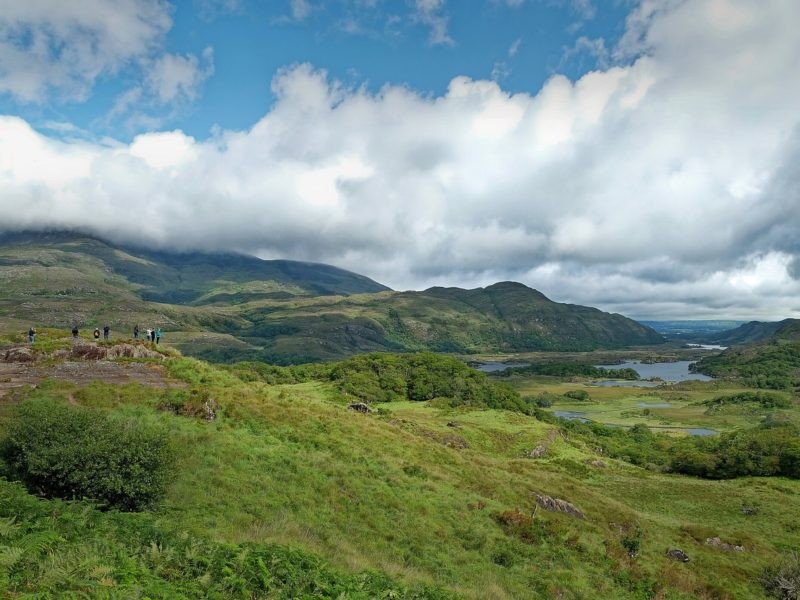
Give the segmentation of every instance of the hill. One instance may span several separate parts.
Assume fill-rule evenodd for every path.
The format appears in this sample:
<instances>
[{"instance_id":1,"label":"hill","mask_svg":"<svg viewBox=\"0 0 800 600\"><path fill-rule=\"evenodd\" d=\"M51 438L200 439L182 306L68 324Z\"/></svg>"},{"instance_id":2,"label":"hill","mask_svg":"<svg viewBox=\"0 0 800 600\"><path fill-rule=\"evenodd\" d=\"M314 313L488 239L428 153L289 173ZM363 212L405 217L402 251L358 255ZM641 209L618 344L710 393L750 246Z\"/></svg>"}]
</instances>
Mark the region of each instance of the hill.
<instances>
[{"instance_id":1,"label":"hill","mask_svg":"<svg viewBox=\"0 0 800 600\"><path fill-rule=\"evenodd\" d=\"M27 330L29 324L92 327L109 324L115 334L130 332L134 324L158 326L168 333L165 339L185 352L217 361L256 360L284 363L330 360L364 352L429 350L460 353L532 351L536 350L577 351L662 343L664 338L651 329L622 316L583 306L558 303L519 283L505 282L471 290L435 287L421 292L395 292L365 277L325 265L284 261L264 261L253 257L230 254L175 254L117 246L85 235L66 233L25 233L0 236L0 314L2 329Z\"/></svg>"},{"instance_id":2,"label":"hill","mask_svg":"<svg viewBox=\"0 0 800 600\"><path fill-rule=\"evenodd\" d=\"M636 442L658 454L662 445L681 442L642 430L604 429L597 438L571 424L519 412L509 391L453 359L429 355L360 357L339 364L281 368L261 364L226 367L170 355L144 362L74 360L53 355L35 363L0 365L0 450L32 443L0 461L0 591L9 597L296 598L520 599L531 598L768 598L762 581L798 543L795 515L800 481L785 477L742 477L715 481L638 466L611 454L615 444ZM40 483L50 481L46 465L61 466L84 451L104 463L94 444L72 444L72 423L89 423L95 431L160 432L172 441L171 471L159 498L138 513L99 509L92 498L63 501L64 489L43 497L40 486L32 485L25 457L47 459L35 465ZM47 420L69 457L52 451L53 440L40 440L31 418ZM366 413L349 409L355 390L383 392ZM67 332L46 331L41 344L70 346ZM97 463L75 462L65 469L94 478ZM147 451L104 440L109 452ZM110 364L118 374L109 382Z\"/></svg>"},{"instance_id":3,"label":"hill","mask_svg":"<svg viewBox=\"0 0 800 600\"><path fill-rule=\"evenodd\" d=\"M87 235L67 232L23 232L0 234L0 265L22 267L68 266L72 263L85 264L93 259L96 267L124 278L142 299L161 303L202 305L217 302L240 302L253 299L379 292L388 288L366 277L330 265L286 260L263 260L249 255L230 253L177 253L118 246ZM84 268L76 279L76 285L80 284L80 275L91 276L90 269Z\"/></svg>"},{"instance_id":4,"label":"hill","mask_svg":"<svg viewBox=\"0 0 800 600\"><path fill-rule=\"evenodd\" d=\"M785 319L777 322L768 322L752 321L710 337L709 341L726 345L746 344L775 339L791 339L800 337L800 319Z\"/></svg>"},{"instance_id":5,"label":"hill","mask_svg":"<svg viewBox=\"0 0 800 600\"><path fill-rule=\"evenodd\" d=\"M694 370L712 376L737 380L753 387L775 389L800 390L800 319L786 319L779 322L751 322L731 331L723 340L732 346L718 355L705 357L695 364Z\"/></svg>"}]
</instances>

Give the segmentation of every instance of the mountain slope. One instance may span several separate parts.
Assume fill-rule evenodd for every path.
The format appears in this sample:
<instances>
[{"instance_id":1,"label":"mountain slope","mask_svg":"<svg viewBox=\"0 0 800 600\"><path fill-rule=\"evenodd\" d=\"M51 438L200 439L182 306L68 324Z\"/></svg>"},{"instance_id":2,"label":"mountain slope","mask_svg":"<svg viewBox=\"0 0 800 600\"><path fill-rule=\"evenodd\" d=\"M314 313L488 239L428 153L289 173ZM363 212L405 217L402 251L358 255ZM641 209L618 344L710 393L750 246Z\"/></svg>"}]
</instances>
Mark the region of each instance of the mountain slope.
<instances>
[{"instance_id":1,"label":"mountain slope","mask_svg":"<svg viewBox=\"0 0 800 600\"><path fill-rule=\"evenodd\" d=\"M537 291L518 283L503 282L488 287L469 290L454 288L433 288L420 292L391 292L340 297L301 298L283 301L255 302L238 307L237 315L253 325L237 331L233 335L253 345L252 351L229 347L207 347L199 354L215 360L260 359L283 363L334 359L356 353L380 350L403 351L426 350L463 353L531 351L535 350L576 351L663 343L663 338L654 331L620 315L609 314L593 308L553 302Z\"/></svg>"},{"instance_id":2,"label":"mountain slope","mask_svg":"<svg viewBox=\"0 0 800 600\"><path fill-rule=\"evenodd\" d=\"M103 271L124 278L143 300L175 304L205 304L219 301L230 302L275 297L364 293L384 291L388 288L366 277L330 265L284 260L264 260L248 255L228 253L173 253L120 247L89 236L67 232L39 233L26 232L0 235L0 265L14 264L18 266L43 264L37 258L61 253L59 262L96 260Z\"/></svg>"},{"instance_id":3,"label":"mountain slope","mask_svg":"<svg viewBox=\"0 0 800 600\"><path fill-rule=\"evenodd\" d=\"M719 343L727 345L744 344L759 342L776 338L791 338L800 336L800 320L796 319L786 319L776 322L766 322L752 321L744 324L734 329L726 331L714 336L713 341Z\"/></svg>"},{"instance_id":4,"label":"mountain slope","mask_svg":"<svg viewBox=\"0 0 800 600\"><path fill-rule=\"evenodd\" d=\"M64 233L26 234L0 236L0 329L25 330L32 324L60 327L110 325L113 332L130 332L134 324L161 327L182 351L214 360L254 359L282 363L329 360L369 351L403 351L428 350L463 353L532 351L536 350L575 351L661 343L664 339L651 329L622 316L605 313L594 308L553 302L537 291L518 283L506 282L472 290L436 287L420 292L393 292L365 277L325 265L287 261L265 261L249 256L226 254L177 254L122 248L84 235Z\"/></svg>"}]
</instances>

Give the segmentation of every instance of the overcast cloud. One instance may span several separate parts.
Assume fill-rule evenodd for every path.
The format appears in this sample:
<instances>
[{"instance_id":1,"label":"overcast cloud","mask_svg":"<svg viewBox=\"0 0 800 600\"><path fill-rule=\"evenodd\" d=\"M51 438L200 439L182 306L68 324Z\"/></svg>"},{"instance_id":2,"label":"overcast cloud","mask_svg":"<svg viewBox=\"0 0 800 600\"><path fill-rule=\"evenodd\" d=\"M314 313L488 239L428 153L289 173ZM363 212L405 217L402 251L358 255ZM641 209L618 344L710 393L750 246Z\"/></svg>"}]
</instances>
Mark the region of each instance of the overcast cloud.
<instances>
[{"instance_id":1,"label":"overcast cloud","mask_svg":"<svg viewBox=\"0 0 800 600\"><path fill-rule=\"evenodd\" d=\"M800 127L800 4L795 0L646 0L633 10L620 46L610 50L615 65L573 81L556 74L537 93L508 95L497 82L455 78L442 97L422 96L409 89L388 86L376 94L345 88L308 64L290 66L274 77L275 105L249 131L223 131L202 142L175 131L140 134L130 144L49 138L18 117L0 115L0 221L7 229L80 227L117 240L181 249L242 250L265 256L322 261L361 272L399 290L439 284L474 286L512 278L537 288L555 299L593 305L641 318L708 317L780 318L800 315ZM105 67L86 59L75 76L62 77L79 85ZM17 93L37 94L45 77Z\"/></svg>"}]
</instances>

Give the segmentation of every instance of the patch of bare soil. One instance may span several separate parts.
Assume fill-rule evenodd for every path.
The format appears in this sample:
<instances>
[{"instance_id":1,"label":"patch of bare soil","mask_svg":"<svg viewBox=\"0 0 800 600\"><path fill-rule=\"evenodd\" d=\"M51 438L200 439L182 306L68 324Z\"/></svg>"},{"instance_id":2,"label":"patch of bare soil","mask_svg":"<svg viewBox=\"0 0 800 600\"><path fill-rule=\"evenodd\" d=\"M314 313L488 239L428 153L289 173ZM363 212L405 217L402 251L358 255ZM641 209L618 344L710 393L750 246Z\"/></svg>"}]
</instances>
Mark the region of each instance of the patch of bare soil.
<instances>
[{"instance_id":1,"label":"patch of bare soil","mask_svg":"<svg viewBox=\"0 0 800 600\"><path fill-rule=\"evenodd\" d=\"M69 382L81 386L96 381L114 384L138 383L150 387L166 388L171 387L186 387L183 383L169 378L163 365L150 363L121 363L101 360L97 361L66 361L53 364L28 362L24 363L8 363L0 362L0 399L11 390L28 385L36 385L46 379L52 379Z\"/></svg>"}]
</instances>

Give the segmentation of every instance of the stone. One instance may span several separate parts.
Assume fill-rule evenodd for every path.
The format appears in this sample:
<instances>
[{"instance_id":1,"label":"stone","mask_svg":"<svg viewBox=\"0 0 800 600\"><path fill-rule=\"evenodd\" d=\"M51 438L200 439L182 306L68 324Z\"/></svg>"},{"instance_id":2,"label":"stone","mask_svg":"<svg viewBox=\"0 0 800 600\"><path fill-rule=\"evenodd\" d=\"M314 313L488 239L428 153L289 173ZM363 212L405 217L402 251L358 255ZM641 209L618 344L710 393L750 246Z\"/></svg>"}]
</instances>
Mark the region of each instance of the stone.
<instances>
[{"instance_id":1,"label":"stone","mask_svg":"<svg viewBox=\"0 0 800 600\"><path fill-rule=\"evenodd\" d=\"M531 458L537 459L543 457L547 452L547 448L542 445L538 445L532 450L530 452L528 456Z\"/></svg>"},{"instance_id":2,"label":"stone","mask_svg":"<svg viewBox=\"0 0 800 600\"><path fill-rule=\"evenodd\" d=\"M603 461L599 460L588 460L587 463L588 465L601 469L606 467L607 465Z\"/></svg>"},{"instance_id":3,"label":"stone","mask_svg":"<svg viewBox=\"0 0 800 600\"><path fill-rule=\"evenodd\" d=\"M371 408L365 403L361 402L356 402L350 404L348 408L355 411L363 413L368 413L372 412Z\"/></svg>"},{"instance_id":4,"label":"stone","mask_svg":"<svg viewBox=\"0 0 800 600\"><path fill-rule=\"evenodd\" d=\"M667 557L677 561L684 562L689 562L689 556L684 552L680 549L669 549L666 553Z\"/></svg>"},{"instance_id":5,"label":"stone","mask_svg":"<svg viewBox=\"0 0 800 600\"><path fill-rule=\"evenodd\" d=\"M711 537L706 539L706 545L716 548L726 552L744 552L744 547L740 545L734 545L723 541L718 537Z\"/></svg>"},{"instance_id":6,"label":"stone","mask_svg":"<svg viewBox=\"0 0 800 600\"><path fill-rule=\"evenodd\" d=\"M551 497L546 495L535 494L537 504L544 509L549 511L565 513L580 519L585 519L585 515L579 509L569 502L565 500Z\"/></svg>"},{"instance_id":7,"label":"stone","mask_svg":"<svg viewBox=\"0 0 800 600\"><path fill-rule=\"evenodd\" d=\"M453 421L449 421L446 425L449 427L454 428L460 428L460 426L457 422Z\"/></svg>"}]
</instances>

